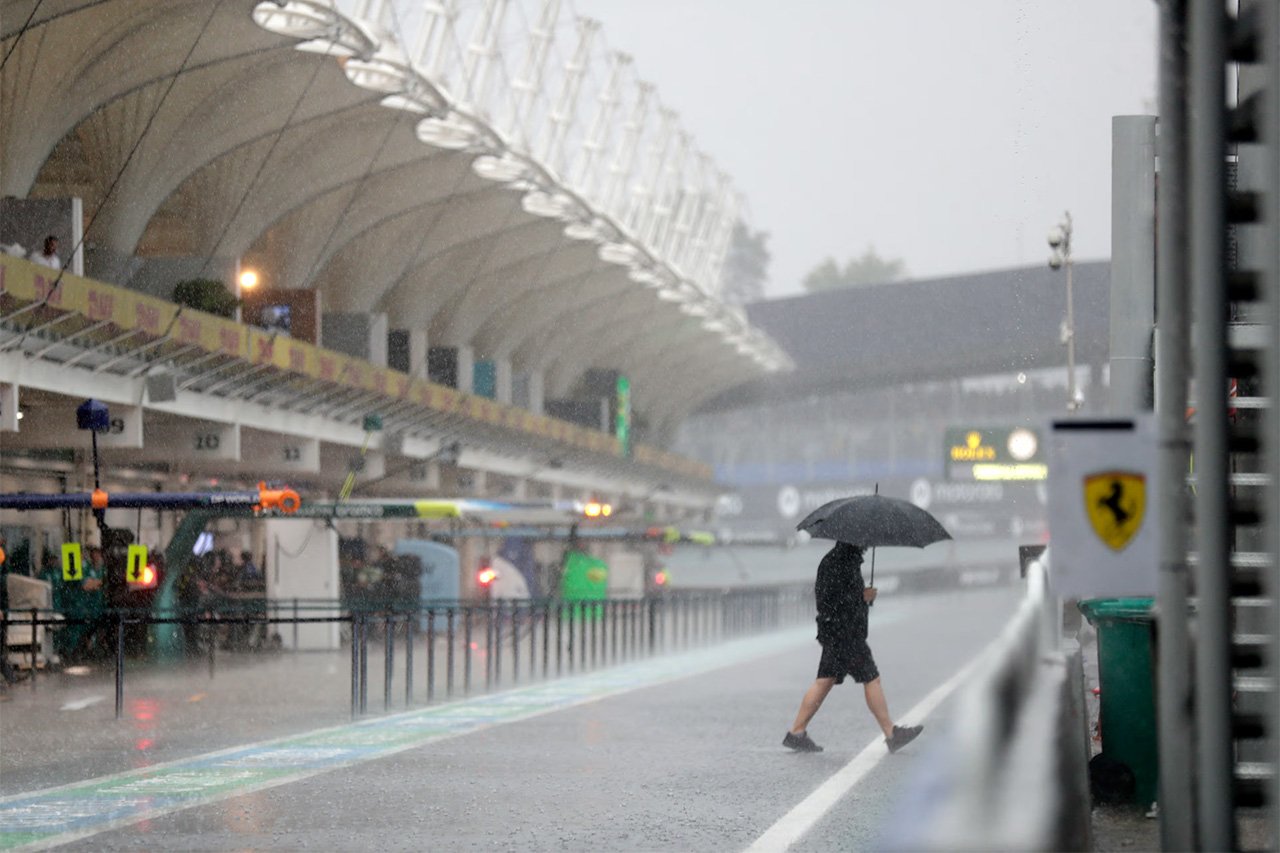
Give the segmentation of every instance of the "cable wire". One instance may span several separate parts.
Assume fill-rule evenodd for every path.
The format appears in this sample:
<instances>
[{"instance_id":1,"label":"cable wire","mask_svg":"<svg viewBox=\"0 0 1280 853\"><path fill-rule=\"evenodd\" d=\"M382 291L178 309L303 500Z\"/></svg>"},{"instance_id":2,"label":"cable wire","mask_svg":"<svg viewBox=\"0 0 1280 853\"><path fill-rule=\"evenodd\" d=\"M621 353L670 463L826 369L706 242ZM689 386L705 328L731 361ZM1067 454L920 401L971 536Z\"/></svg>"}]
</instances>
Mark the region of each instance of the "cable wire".
<instances>
[{"instance_id":1,"label":"cable wire","mask_svg":"<svg viewBox=\"0 0 1280 853\"><path fill-rule=\"evenodd\" d=\"M24 36L30 27L44 0L37 0L26 20L18 32L12 45L0 62L0 71L2 71Z\"/></svg>"},{"instance_id":2,"label":"cable wire","mask_svg":"<svg viewBox=\"0 0 1280 853\"><path fill-rule=\"evenodd\" d=\"M94 217L84 229L79 240L73 248L68 257L72 259L85 243L97 220L97 212L101 211L113 194L144 140L180 76L184 73L195 51L224 1L216 0L208 16L205 20L190 48L177 69L171 77L163 93L157 102L140 133L113 179L97 208ZM62 282L66 271L65 266L60 268L54 282L40 303L40 307L46 306Z\"/></svg>"},{"instance_id":3,"label":"cable wire","mask_svg":"<svg viewBox=\"0 0 1280 853\"><path fill-rule=\"evenodd\" d=\"M284 122L277 132L270 146L231 214L225 223L213 247L205 258L197 278L203 277L207 270L209 264L216 256L232 226L236 221L244 206L272 158L286 131L292 127L297 114L315 82L326 63L318 60L306 84L293 105ZM327 48L321 59L331 56Z\"/></svg>"}]
</instances>

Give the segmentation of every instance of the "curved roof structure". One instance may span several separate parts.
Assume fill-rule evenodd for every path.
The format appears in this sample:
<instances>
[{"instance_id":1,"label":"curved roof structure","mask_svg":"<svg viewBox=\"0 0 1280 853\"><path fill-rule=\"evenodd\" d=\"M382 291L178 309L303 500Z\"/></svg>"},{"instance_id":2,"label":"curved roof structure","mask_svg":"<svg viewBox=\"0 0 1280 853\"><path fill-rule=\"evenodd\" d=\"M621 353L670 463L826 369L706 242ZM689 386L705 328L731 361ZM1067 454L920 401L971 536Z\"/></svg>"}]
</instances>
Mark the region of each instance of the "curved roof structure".
<instances>
[{"instance_id":1,"label":"curved roof structure","mask_svg":"<svg viewBox=\"0 0 1280 853\"><path fill-rule=\"evenodd\" d=\"M769 378L739 386L708 404L713 407L731 407L837 391L1057 367L1066 363L1066 351L1060 329L1066 315L1065 273L1038 266L844 289L751 304L750 319L781 343L796 361L795 372L785 377ZM1072 273L1077 364L1102 365L1109 358L1110 262L1076 262Z\"/></svg>"},{"instance_id":2,"label":"curved roof structure","mask_svg":"<svg viewBox=\"0 0 1280 853\"><path fill-rule=\"evenodd\" d=\"M605 48L595 22L569 16L559 0L541 0L532 12L509 0L428 3L385 0L0 0L0 195L83 197L91 276L127 285L144 257L202 258L205 273L239 260L258 268L273 288L317 288L327 311L387 313L393 327L424 331L432 345L471 347L476 357L505 361L510 369L544 376L547 397L565 396L588 368L613 368L632 378L634 405L656 424L672 423L704 399L789 366L788 356L717 295L718 274L739 205L733 187L635 73L629 57Z\"/></svg>"}]
</instances>

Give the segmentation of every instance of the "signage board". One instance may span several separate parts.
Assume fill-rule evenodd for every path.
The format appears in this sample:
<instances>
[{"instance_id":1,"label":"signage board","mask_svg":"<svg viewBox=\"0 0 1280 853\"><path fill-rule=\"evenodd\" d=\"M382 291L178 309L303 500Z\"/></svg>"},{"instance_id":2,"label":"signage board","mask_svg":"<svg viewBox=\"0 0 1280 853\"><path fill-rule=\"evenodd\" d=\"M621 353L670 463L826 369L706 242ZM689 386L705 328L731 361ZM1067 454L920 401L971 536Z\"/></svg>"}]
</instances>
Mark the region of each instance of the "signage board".
<instances>
[{"instance_id":1,"label":"signage board","mask_svg":"<svg viewBox=\"0 0 1280 853\"><path fill-rule=\"evenodd\" d=\"M944 461L947 479L961 481L1033 481L1046 479L1048 471L1044 456L1040 430L1019 426L994 428L954 427L946 429L944 439Z\"/></svg>"},{"instance_id":2,"label":"signage board","mask_svg":"<svg viewBox=\"0 0 1280 853\"><path fill-rule=\"evenodd\" d=\"M1151 415L1103 420L1070 419L1053 423L1050 441L1049 515L1052 550L1050 584L1056 594L1069 598L1150 597L1156 594L1158 562L1158 536L1155 498L1158 493L1156 429Z\"/></svg>"},{"instance_id":3,"label":"signage board","mask_svg":"<svg viewBox=\"0 0 1280 853\"><path fill-rule=\"evenodd\" d=\"M628 377L621 375L617 378L615 392L615 417L614 432L617 439L621 454L625 457L631 456L631 431L632 411L631 406L630 383Z\"/></svg>"},{"instance_id":4,"label":"signage board","mask_svg":"<svg viewBox=\"0 0 1280 853\"><path fill-rule=\"evenodd\" d=\"M79 543L65 543L61 545L62 568L62 577L65 582L78 582L83 580L83 571L82 550Z\"/></svg>"}]
</instances>

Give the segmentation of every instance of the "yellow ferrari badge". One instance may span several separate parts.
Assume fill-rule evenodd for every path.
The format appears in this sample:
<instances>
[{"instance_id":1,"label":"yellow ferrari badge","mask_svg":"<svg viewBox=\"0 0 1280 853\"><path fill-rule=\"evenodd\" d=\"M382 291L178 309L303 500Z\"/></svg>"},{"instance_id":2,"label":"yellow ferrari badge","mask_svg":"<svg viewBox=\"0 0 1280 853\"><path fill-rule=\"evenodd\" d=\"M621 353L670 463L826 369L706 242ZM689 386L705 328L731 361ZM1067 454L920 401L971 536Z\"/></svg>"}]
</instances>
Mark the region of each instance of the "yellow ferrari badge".
<instances>
[{"instance_id":1,"label":"yellow ferrari badge","mask_svg":"<svg viewBox=\"0 0 1280 853\"><path fill-rule=\"evenodd\" d=\"M1133 539L1141 527L1146 508L1146 475L1134 472L1110 471L1085 476L1083 483L1085 510L1093 530L1102 542L1115 551L1123 550Z\"/></svg>"}]
</instances>

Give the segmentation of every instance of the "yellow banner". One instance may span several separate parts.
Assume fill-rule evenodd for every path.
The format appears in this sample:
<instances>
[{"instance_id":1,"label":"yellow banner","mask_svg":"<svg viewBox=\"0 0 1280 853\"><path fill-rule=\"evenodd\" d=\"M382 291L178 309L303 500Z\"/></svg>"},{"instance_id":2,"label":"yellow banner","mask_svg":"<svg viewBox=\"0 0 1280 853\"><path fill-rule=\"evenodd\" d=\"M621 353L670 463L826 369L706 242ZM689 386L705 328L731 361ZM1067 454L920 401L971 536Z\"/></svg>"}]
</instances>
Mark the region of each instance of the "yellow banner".
<instances>
[{"instance_id":1,"label":"yellow banner","mask_svg":"<svg viewBox=\"0 0 1280 853\"><path fill-rule=\"evenodd\" d=\"M123 330L135 330L156 337L167 334L179 342L316 379L379 393L444 412L464 414L476 420L614 455L621 453L614 436L482 398L465 395L452 388L416 378L295 339L279 336L229 320L178 306L170 302L64 272L57 288L58 272L18 258L0 255L0 293L25 302L47 300L50 308L80 313L93 322L109 322ZM633 449L633 458L642 463L704 478L712 476L709 466L639 445Z\"/></svg>"}]
</instances>

